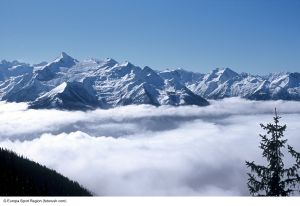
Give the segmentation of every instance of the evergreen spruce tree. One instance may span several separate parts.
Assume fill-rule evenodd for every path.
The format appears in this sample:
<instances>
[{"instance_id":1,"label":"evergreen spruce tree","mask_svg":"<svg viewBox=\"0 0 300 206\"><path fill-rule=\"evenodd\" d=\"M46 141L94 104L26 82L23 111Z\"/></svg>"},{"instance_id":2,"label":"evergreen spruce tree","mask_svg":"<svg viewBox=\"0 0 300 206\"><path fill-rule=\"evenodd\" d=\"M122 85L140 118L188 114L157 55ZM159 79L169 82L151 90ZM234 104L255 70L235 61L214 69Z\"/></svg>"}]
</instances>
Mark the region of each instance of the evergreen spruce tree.
<instances>
[{"instance_id":1,"label":"evergreen spruce tree","mask_svg":"<svg viewBox=\"0 0 300 206\"><path fill-rule=\"evenodd\" d=\"M279 119L282 118L277 115L276 107L275 109L274 124L272 122L266 125L262 124L259 125L266 131L265 135L259 135L262 139L259 148L263 149L262 156L266 159L268 164L265 166L255 164L253 161L251 162L246 161L246 166L250 168L252 173L248 173L248 187L251 195L258 196L287 196L291 195L295 192L299 192L299 187L300 179L299 175L300 163L300 153L296 152L291 146L287 145L288 151L295 159L295 163L291 167L287 168L284 167L283 156L285 155L281 152L287 143L287 139L283 139L284 135L284 131L287 129L286 125L279 125Z\"/></svg>"}]
</instances>

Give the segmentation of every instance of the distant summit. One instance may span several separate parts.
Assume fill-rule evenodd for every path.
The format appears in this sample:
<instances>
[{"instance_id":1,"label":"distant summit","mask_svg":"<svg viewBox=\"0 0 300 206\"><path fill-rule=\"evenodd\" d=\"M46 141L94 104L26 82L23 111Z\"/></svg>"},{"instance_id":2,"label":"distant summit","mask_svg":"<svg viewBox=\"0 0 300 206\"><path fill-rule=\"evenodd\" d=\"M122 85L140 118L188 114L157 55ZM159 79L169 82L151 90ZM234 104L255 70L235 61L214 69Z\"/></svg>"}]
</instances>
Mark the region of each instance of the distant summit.
<instances>
[{"instance_id":1,"label":"distant summit","mask_svg":"<svg viewBox=\"0 0 300 206\"><path fill-rule=\"evenodd\" d=\"M59 57L58 57L52 62L55 63L60 63L57 65L61 66L70 67L74 65L79 61L75 59L64 52L62 52Z\"/></svg>"}]
</instances>

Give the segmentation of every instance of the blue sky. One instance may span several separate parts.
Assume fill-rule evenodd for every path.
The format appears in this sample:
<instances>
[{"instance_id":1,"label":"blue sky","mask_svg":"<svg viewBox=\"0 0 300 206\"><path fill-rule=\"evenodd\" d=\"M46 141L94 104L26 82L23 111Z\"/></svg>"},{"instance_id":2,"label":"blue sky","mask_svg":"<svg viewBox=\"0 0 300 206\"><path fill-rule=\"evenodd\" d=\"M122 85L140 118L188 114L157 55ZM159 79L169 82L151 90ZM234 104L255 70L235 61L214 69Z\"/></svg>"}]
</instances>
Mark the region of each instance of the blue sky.
<instances>
[{"instance_id":1,"label":"blue sky","mask_svg":"<svg viewBox=\"0 0 300 206\"><path fill-rule=\"evenodd\" d=\"M206 72L217 67L229 67L239 72L246 72L262 74L281 71L300 71L300 0L170 0L48 0L0 0L0 59L17 59L32 63L36 63L43 60L50 61L64 51L78 59L84 59L90 57L100 58L111 57L119 61L128 60L137 65L142 66L148 65L154 69L176 68L180 67L190 70L201 72Z\"/></svg>"}]
</instances>

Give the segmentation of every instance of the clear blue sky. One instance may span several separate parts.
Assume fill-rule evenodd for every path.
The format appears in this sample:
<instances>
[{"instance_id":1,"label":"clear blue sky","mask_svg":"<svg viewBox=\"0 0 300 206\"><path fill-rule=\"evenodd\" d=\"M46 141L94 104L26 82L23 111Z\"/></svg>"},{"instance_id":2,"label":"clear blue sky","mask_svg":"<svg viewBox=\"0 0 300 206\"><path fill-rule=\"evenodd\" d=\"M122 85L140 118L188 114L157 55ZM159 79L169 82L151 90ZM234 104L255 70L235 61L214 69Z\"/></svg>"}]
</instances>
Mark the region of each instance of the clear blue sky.
<instances>
[{"instance_id":1,"label":"clear blue sky","mask_svg":"<svg viewBox=\"0 0 300 206\"><path fill-rule=\"evenodd\" d=\"M111 57L119 61L128 60L137 65L142 66L147 65L155 69L174 68L180 67L200 72L206 72L217 67L229 67L239 72L246 72L262 74L280 71L300 71L300 0L148 0L0 0L0 59L18 59L32 63L36 63L43 60L50 61L63 51L80 60L89 57L102 58Z\"/></svg>"}]
</instances>

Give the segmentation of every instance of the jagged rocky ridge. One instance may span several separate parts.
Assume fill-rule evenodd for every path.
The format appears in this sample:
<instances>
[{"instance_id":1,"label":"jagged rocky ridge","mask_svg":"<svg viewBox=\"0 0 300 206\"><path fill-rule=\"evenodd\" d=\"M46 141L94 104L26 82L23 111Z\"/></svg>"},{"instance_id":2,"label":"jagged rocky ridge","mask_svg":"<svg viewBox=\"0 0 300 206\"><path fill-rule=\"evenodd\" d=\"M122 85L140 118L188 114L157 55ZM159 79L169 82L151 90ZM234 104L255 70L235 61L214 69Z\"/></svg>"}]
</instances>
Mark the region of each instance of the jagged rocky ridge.
<instances>
[{"instance_id":1,"label":"jagged rocky ridge","mask_svg":"<svg viewBox=\"0 0 300 206\"><path fill-rule=\"evenodd\" d=\"M141 68L128 62L121 63L109 58L102 60L90 59L82 61L78 61L63 52L61 55L52 62L48 63L43 62L36 65L30 65L16 61L10 62L4 60L0 62L0 100L12 102L29 102L31 108L88 109L99 108L109 108L122 105L138 104L165 105L195 105L204 106L210 104L203 98L210 99L219 99L238 96L249 99L260 100L282 99L285 100L300 100L300 73L287 73L271 74L267 76L260 76L243 73L239 74L229 69L216 69L207 74L203 74L191 72L180 69L175 70L155 71L148 67Z\"/></svg>"}]
</instances>

